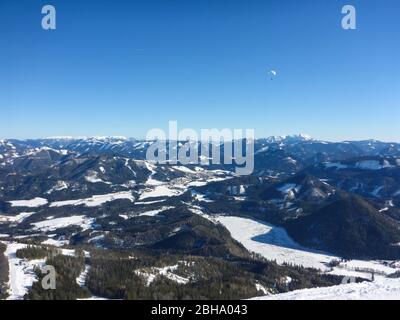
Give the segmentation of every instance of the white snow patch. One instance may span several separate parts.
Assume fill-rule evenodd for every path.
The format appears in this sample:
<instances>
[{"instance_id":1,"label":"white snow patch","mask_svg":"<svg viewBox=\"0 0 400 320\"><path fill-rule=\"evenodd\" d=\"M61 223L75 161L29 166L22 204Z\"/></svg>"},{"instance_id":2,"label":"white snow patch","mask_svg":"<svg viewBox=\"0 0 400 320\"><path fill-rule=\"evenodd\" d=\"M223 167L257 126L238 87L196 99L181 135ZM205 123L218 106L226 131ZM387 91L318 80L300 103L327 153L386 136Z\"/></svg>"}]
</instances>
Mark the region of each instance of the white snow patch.
<instances>
[{"instance_id":1,"label":"white snow patch","mask_svg":"<svg viewBox=\"0 0 400 320\"><path fill-rule=\"evenodd\" d=\"M50 204L50 207L58 207L71 205L72 206L84 205L88 207L94 207L102 205L102 204L120 199L129 199L132 203L135 199L130 191L123 191L125 192L120 192L101 195L95 195L90 198L73 200L69 200L54 202Z\"/></svg>"},{"instance_id":2,"label":"white snow patch","mask_svg":"<svg viewBox=\"0 0 400 320\"><path fill-rule=\"evenodd\" d=\"M22 212L15 216L0 215L0 223L3 222L19 223L23 222L26 219L36 213L34 212Z\"/></svg>"},{"instance_id":3,"label":"white snow patch","mask_svg":"<svg viewBox=\"0 0 400 320\"><path fill-rule=\"evenodd\" d=\"M203 194L197 192L193 190L191 192L193 197L198 201L205 202L214 202L214 200L209 199Z\"/></svg>"},{"instance_id":4,"label":"white snow patch","mask_svg":"<svg viewBox=\"0 0 400 320\"><path fill-rule=\"evenodd\" d=\"M104 234L100 234L102 235L95 236L89 239L88 242L89 243L95 243L101 241L105 239L105 235Z\"/></svg>"},{"instance_id":5,"label":"white snow patch","mask_svg":"<svg viewBox=\"0 0 400 320\"><path fill-rule=\"evenodd\" d=\"M104 300L109 300L111 299L95 296L93 296L89 298L80 298L76 300L82 301L97 300L98 300L101 301L99 300L106 301Z\"/></svg>"},{"instance_id":6,"label":"white snow patch","mask_svg":"<svg viewBox=\"0 0 400 320\"><path fill-rule=\"evenodd\" d=\"M262 153L268 151L269 150L269 146L265 146L263 147L254 153L257 154Z\"/></svg>"},{"instance_id":7,"label":"white snow patch","mask_svg":"<svg viewBox=\"0 0 400 320\"><path fill-rule=\"evenodd\" d=\"M49 245L57 247L61 247L69 244L69 240L57 240L50 238L42 242L43 245Z\"/></svg>"},{"instance_id":8,"label":"white snow patch","mask_svg":"<svg viewBox=\"0 0 400 320\"><path fill-rule=\"evenodd\" d=\"M84 177L87 182L94 183L99 183L112 184L109 182L103 181L102 179L98 178L98 173L95 171L90 171L88 175Z\"/></svg>"},{"instance_id":9,"label":"white snow patch","mask_svg":"<svg viewBox=\"0 0 400 320\"><path fill-rule=\"evenodd\" d=\"M75 250L73 249L60 249L62 255L74 257L75 255Z\"/></svg>"},{"instance_id":10,"label":"white snow patch","mask_svg":"<svg viewBox=\"0 0 400 320\"><path fill-rule=\"evenodd\" d=\"M155 188L151 190L147 191L144 191L140 196L139 200L142 200L147 198L164 197L168 197L177 196L183 193L183 190L180 190L174 189L166 185L162 185L158 186L155 186Z\"/></svg>"},{"instance_id":11,"label":"white snow patch","mask_svg":"<svg viewBox=\"0 0 400 320\"><path fill-rule=\"evenodd\" d=\"M179 263L183 263L181 261L177 264L172 266L168 266L161 268L153 267L148 270L143 269L141 270L137 270L134 272L138 275L143 277L146 281L146 285L148 286L160 275L165 277L179 284L187 284L190 280L187 278L178 275L173 272L179 267Z\"/></svg>"},{"instance_id":12,"label":"white snow patch","mask_svg":"<svg viewBox=\"0 0 400 320\"><path fill-rule=\"evenodd\" d=\"M159 213L173 208L175 207L170 206L167 206L163 207L159 209L143 212L138 215L139 216L155 216L159 214Z\"/></svg>"},{"instance_id":13,"label":"white snow patch","mask_svg":"<svg viewBox=\"0 0 400 320\"><path fill-rule=\"evenodd\" d=\"M188 185L188 186L199 187L204 186L208 184L208 182L204 181L191 181L193 182L189 182Z\"/></svg>"},{"instance_id":14,"label":"white snow patch","mask_svg":"<svg viewBox=\"0 0 400 320\"><path fill-rule=\"evenodd\" d=\"M83 271L81 273L76 279L76 283L81 287L85 286L87 276L89 273L91 267L89 266L91 265L85 265L85 267Z\"/></svg>"},{"instance_id":15,"label":"white snow patch","mask_svg":"<svg viewBox=\"0 0 400 320\"><path fill-rule=\"evenodd\" d=\"M195 174L198 172L191 170L191 169L184 166L173 166L173 169L186 173L191 174Z\"/></svg>"},{"instance_id":16,"label":"white snow patch","mask_svg":"<svg viewBox=\"0 0 400 320\"><path fill-rule=\"evenodd\" d=\"M55 191L59 191L64 190L68 188L68 184L64 181L57 181L56 185L52 188L46 192L46 194L50 194L54 192Z\"/></svg>"},{"instance_id":17,"label":"white snow patch","mask_svg":"<svg viewBox=\"0 0 400 320\"><path fill-rule=\"evenodd\" d=\"M43 232L52 231L62 228L68 227L74 225L80 226L83 231L91 228L91 227L95 219L86 217L86 216L81 215L79 216L74 216L58 218L32 223L35 230L39 230Z\"/></svg>"},{"instance_id":18,"label":"white snow patch","mask_svg":"<svg viewBox=\"0 0 400 320\"><path fill-rule=\"evenodd\" d=\"M12 207L39 207L47 204L48 203L47 199L36 197L36 198L29 200L19 200L9 201Z\"/></svg>"},{"instance_id":19,"label":"white snow patch","mask_svg":"<svg viewBox=\"0 0 400 320\"><path fill-rule=\"evenodd\" d=\"M258 283L256 283L255 286L256 286L256 290L259 291L263 292L263 294L268 295L269 293L267 289L265 287Z\"/></svg>"},{"instance_id":20,"label":"white snow patch","mask_svg":"<svg viewBox=\"0 0 400 320\"><path fill-rule=\"evenodd\" d=\"M302 187L295 184L288 183L278 188L277 190L285 194L287 194L292 191L298 192L300 189Z\"/></svg>"},{"instance_id":21,"label":"white snow patch","mask_svg":"<svg viewBox=\"0 0 400 320\"><path fill-rule=\"evenodd\" d=\"M135 205L146 205L158 203L165 202L165 199L160 199L162 200L150 201L141 201L135 202Z\"/></svg>"}]
</instances>

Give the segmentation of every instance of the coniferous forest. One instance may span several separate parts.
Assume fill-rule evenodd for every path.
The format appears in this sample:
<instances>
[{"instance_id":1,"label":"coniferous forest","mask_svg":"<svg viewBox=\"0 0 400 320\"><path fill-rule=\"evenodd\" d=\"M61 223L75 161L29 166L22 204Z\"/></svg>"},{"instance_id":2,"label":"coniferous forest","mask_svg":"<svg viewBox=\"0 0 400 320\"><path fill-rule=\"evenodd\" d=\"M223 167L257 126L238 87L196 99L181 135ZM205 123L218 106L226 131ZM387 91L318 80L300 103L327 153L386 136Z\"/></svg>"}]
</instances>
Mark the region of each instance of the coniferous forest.
<instances>
[{"instance_id":1,"label":"coniferous forest","mask_svg":"<svg viewBox=\"0 0 400 320\"><path fill-rule=\"evenodd\" d=\"M44 277L40 269L36 269L37 280L26 294L25 299L46 300L85 299L93 296L111 299L130 299L181 300L194 299L203 300L216 299L220 300L249 298L267 293L277 293L317 286L329 286L341 283L341 277L330 275L322 275L316 276L316 270L307 269L287 265L279 266L273 262L266 261L262 257L255 255L251 257L234 259L229 261L214 257L165 254L155 251L151 253L138 250L128 252L91 248L89 255L87 250L76 250L74 255L64 255L60 250L50 247L40 247L33 245L17 251L19 257L29 260L46 258L46 264L55 267L56 273L56 290L44 290L41 284ZM84 283L78 284L77 280L86 267L89 270L85 278ZM174 270L170 274L166 270ZM292 279L289 284L286 279Z\"/></svg>"}]
</instances>

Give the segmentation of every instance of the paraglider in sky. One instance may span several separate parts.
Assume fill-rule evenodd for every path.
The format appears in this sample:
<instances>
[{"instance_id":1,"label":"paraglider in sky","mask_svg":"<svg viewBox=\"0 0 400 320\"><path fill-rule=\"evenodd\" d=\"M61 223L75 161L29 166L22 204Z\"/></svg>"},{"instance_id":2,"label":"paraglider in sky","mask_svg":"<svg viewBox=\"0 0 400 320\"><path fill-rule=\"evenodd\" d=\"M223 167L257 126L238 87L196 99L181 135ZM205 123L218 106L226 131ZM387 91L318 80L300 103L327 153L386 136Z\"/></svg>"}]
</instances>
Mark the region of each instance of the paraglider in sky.
<instances>
[{"instance_id":1,"label":"paraglider in sky","mask_svg":"<svg viewBox=\"0 0 400 320\"><path fill-rule=\"evenodd\" d=\"M271 78L272 81L277 75L277 71L273 70L271 70L270 69L269 74Z\"/></svg>"}]
</instances>

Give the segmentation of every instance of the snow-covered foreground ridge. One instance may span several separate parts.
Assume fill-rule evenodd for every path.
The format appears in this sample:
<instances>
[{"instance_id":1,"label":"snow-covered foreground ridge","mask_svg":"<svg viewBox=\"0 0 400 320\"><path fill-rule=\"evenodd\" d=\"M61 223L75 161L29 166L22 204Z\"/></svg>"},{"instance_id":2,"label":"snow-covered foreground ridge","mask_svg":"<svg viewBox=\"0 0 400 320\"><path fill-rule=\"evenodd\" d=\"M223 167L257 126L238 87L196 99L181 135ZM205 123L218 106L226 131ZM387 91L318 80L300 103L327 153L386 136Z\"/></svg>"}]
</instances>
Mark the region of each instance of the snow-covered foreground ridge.
<instances>
[{"instance_id":1,"label":"snow-covered foreground ridge","mask_svg":"<svg viewBox=\"0 0 400 320\"><path fill-rule=\"evenodd\" d=\"M334 260L340 261L339 257L307 249L298 244L288 235L284 229L266 223L245 218L228 216L220 216L216 220L223 224L231 233L232 237L243 244L250 251L255 252L270 260L274 260L279 264L286 263L314 268L329 274L342 275L346 277L358 277L370 279L373 270L375 281L371 282L353 283L324 288L303 289L282 294L253 298L260 300L349 300L372 300L381 299L400 300L400 279L389 278L385 277L400 270L400 263L396 261L364 261L358 260L342 261L333 269L326 264Z\"/></svg>"},{"instance_id":2,"label":"snow-covered foreground ridge","mask_svg":"<svg viewBox=\"0 0 400 320\"><path fill-rule=\"evenodd\" d=\"M400 300L400 279L390 279L386 278L384 279L380 279L373 282L369 282L345 284L331 287L298 290L282 294L273 295L254 298L253 300Z\"/></svg>"}]
</instances>

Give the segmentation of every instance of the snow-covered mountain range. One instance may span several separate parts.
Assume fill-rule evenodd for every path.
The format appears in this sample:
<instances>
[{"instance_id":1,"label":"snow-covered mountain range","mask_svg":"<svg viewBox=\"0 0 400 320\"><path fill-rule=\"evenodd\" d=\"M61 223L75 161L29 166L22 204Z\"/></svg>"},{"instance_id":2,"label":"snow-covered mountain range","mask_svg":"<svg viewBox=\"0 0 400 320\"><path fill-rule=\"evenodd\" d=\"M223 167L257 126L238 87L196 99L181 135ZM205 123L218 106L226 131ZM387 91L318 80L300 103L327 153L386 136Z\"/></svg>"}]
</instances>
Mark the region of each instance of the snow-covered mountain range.
<instances>
[{"instance_id":1,"label":"snow-covered mountain range","mask_svg":"<svg viewBox=\"0 0 400 320\"><path fill-rule=\"evenodd\" d=\"M231 165L156 164L146 160L146 150L153 142L117 137L59 137L27 140L7 139L0 140L0 239L5 249L0 251L0 297L40 299L48 295L38 285L40 277L34 270L50 262L59 267L64 280L77 283L73 290L62 285L50 298L74 298L96 297L122 299L153 297L157 294L173 299L182 298L182 291L188 298L249 298L301 290L280 297L309 298L312 291L300 291L305 288L339 285L330 291L316 291L315 299L340 295L345 299L347 291L340 286L344 277L355 277L355 288L383 290L390 283L389 295L396 299L397 279L400 270L400 144L375 141L335 142L319 141L305 135L256 139L254 152L255 168L253 175L237 177ZM107 287L102 285L106 272L116 274ZM221 283L222 289L212 288L215 283ZM72 267L68 270L62 268L66 263ZM127 270L125 276L116 270ZM135 286L141 288L140 293L134 291Z\"/></svg>"}]
</instances>

